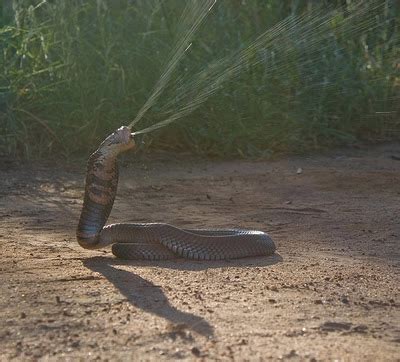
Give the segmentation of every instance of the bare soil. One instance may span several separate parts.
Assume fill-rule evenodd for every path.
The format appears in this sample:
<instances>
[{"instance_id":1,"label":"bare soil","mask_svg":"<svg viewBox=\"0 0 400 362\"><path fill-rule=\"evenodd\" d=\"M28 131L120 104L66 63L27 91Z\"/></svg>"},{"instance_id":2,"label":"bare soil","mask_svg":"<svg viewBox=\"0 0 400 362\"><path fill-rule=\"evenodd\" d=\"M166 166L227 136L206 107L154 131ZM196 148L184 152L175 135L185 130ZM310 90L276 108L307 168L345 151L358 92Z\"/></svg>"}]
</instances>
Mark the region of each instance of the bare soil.
<instances>
[{"instance_id":1,"label":"bare soil","mask_svg":"<svg viewBox=\"0 0 400 362\"><path fill-rule=\"evenodd\" d=\"M322 156L298 157L275 161L208 161L168 156L123 162L118 195L110 221L161 221L184 227L242 227L268 231L277 244L277 253L273 256L218 262L195 262L180 260L164 262L117 261L109 250L89 251L81 249L75 240L75 229L80 211L83 192L84 168L50 164L34 164L0 163L0 312L0 360L177 360L264 360L271 359L314 360L400 360L400 209L400 160L400 145L389 145L353 150L338 150Z\"/></svg>"}]
</instances>

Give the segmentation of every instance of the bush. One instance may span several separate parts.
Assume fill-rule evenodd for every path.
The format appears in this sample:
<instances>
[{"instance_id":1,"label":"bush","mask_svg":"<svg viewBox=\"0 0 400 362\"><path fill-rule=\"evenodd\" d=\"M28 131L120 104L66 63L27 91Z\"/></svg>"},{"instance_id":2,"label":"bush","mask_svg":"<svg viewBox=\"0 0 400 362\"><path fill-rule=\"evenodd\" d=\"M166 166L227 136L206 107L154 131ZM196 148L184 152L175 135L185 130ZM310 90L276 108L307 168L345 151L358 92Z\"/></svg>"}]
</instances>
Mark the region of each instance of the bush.
<instances>
[{"instance_id":1,"label":"bush","mask_svg":"<svg viewBox=\"0 0 400 362\"><path fill-rule=\"evenodd\" d=\"M160 120L165 111L170 114L183 105L172 102L177 93L187 94L186 101L197 92L195 74L223 56L232 64L235 60L234 52L244 48L261 33L283 20L304 17L298 28L288 25L281 30L271 44L247 53L248 58L240 72L190 115L179 121L146 136L148 149L165 148L175 150L188 150L206 155L229 156L268 156L277 152L300 152L363 140L379 141L398 136L400 128L398 99L400 86L399 5L395 0L377 1L368 17L345 23L357 3L335 4L338 10L328 23L306 36L301 32L315 6L312 0L283 1L238 1L225 0L218 3L194 38L192 47L179 64L167 88L140 124L140 128ZM152 0L70 0L32 1L14 1L14 8L7 7L1 23L2 67L0 82L0 152L7 155L29 157L86 157L109 132L133 119L150 94L162 71L175 40L184 34L180 17L185 3L179 0L160 1ZM204 80L211 84L216 74Z\"/></svg>"}]
</instances>

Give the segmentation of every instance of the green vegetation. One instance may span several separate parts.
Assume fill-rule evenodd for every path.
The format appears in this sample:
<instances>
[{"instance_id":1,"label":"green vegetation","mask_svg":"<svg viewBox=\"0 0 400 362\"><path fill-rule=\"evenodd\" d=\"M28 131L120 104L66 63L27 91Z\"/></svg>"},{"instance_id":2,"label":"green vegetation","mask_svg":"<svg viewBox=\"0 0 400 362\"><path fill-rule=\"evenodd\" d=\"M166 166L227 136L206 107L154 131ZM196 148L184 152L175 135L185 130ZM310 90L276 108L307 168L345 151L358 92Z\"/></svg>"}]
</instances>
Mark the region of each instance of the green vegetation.
<instances>
[{"instance_id":1,"label":"green vegetation","mask_svg":"<svg viewBox=\"0 0 400 362\"><path fill-rule=\"evenodd\" d=\"M14 1L4 2L0 34L0 154L24 157L86 157L109 132L133 119L150 94L163 69L164 64L181 26L179 18L185 2L178 0L97 0ZM265 57L265 61L243 70L189 116L146 136L145 148L152 149L188 150L206 155L229 156L268 156L274 153L299 152L355 142L359 140L376 141L400 137L400 101L400 4L395 0L382 0L375 13L371 13L367 27L353 32L340 26L351 11L353 2L337 2L338 14L329 22L326 36L314 35L320 40L317 51L310 45L315 39L311 36L292 39L294 50L288 54L280 50L279 39L269 49L259 49L248 57ZM238 1L226 0L218 2L195 37L192 46L174 73L169 87L139 125L139 129L161 120L160 109L174 97L174 89L185 86L194 74L215 60L241 49L263 32L289 16L306 15L317 2L310 0L256 0Z\"/></svg>"}]
</instances>

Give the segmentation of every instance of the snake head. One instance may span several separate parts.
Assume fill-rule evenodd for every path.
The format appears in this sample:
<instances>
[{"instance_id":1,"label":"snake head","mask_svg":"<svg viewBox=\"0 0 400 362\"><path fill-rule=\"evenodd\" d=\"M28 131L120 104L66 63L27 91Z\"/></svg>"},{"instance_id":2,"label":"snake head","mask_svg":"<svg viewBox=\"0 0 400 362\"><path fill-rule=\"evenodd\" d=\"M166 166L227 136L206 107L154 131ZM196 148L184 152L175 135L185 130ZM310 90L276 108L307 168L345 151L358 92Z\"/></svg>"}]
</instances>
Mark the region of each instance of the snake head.
<instances>
[{"instance_id":1,"label":"snake head","mask_svg":"<svg viewBox=\"0 0 400 362\"><path fill-rule=\"evenodd\" d=\"M135 143L130 128L125 126L122 126L106 138L101 144L98 150L106 154L111 154L115 156L122 152L124 152L135 147Z\"/></svg>"}]
</instances>

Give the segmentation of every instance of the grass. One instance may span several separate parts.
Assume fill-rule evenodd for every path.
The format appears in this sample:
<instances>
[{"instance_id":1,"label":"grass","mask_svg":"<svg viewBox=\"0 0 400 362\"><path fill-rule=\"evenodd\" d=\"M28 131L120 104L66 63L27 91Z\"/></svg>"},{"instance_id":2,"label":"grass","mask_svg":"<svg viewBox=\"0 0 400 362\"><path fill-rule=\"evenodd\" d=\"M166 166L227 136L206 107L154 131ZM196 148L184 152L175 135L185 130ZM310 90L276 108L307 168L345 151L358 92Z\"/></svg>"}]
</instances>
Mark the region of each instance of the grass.
<instances>
[{"instance_id":1,"label":"grass","mask_svg":"<svg viewBox=\"0 0 400 362\"><path fill-rule=\"evenodd\" d=\"M179 32L179 19L184 3L179 0L96 1L84 0L27 1L15 3L15 8L4 6L1 23L0 124L0 154L29 158L51 157L85 158L109 132L133 119L150 94L162 71L164 63ZM145 136L146 150L165 149L196 152L203 155L229 157L267 157L276 153L296 153L362 141L374 142L399 137L400 53L399 39L400 5L394 0L382 0L382 7L370 16L374 23L362 31L344 32L341 26L353 4L349 2L330 23L325 38L320 40L317 50L308 45L315 39L311 36L298 43L293 39L293 48L289 55L281 50L279 40L269 50L261 49L248 57L266 56L266 60L243 71L189 116L165 128ZM226 1L218 3L194 39L191 51L184 57L171 81L172 85L153 107L140 127L151 124L160 117L159 111L171 98L179 77L187 80L212 61L242 48L261 33L289 16L306 14L315 4L312 0ZM266 65L271 54L276 58L266 73Z\"/></svg>"}]
</instances>

